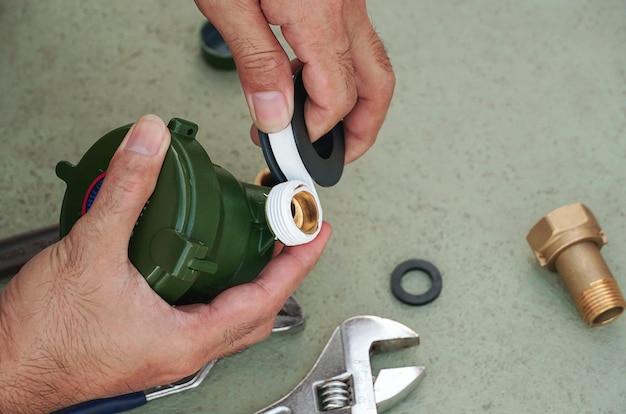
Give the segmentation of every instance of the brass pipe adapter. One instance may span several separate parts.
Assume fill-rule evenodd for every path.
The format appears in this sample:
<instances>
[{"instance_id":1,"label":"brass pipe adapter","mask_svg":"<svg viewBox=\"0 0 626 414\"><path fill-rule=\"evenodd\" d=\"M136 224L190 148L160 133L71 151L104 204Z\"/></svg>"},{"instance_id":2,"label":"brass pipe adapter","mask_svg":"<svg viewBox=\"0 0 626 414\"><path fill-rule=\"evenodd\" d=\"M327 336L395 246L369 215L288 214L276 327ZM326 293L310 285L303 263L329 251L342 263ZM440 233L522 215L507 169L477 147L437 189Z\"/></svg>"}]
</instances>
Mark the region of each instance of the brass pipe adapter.
<instances>
[{"instance_id":1,"label":"brass pipe adapter","mask_svg":"<svg viewBox=\"0 0 626 414\"><path fill-rule=\"evenodd\" d=\"M547 214L531 229L527 236L527 240L540 266L557 272L563 280L584 320L591 326L597 326L609 323L618 317L626 307L626 302L616 282L599 251L603 245L607 243L607 239L594 216L584 204L577 203L561 207Z\"/></svg>"}]
</instances>

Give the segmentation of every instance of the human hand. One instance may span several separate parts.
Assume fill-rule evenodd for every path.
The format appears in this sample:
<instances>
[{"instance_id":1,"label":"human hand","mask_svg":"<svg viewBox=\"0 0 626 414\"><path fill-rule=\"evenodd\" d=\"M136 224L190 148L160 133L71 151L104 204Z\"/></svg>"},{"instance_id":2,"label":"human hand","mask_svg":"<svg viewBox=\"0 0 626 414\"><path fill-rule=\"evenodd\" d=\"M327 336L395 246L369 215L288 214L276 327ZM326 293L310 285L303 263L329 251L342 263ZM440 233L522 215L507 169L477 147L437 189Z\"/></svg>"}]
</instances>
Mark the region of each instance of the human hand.
<instances>
[{"instance_id":1,"label":"human hand","mask_svg":"<svg viewBox=\"0 0 626 414\"><path fill-rule=\"evenodd\" d=\"M343 118L346 143L346 162L351 162L367 151L373 144L389 107L395 84L394 73L381 40L374 30L367 14L365 0L326 0L304 1L280 0L195 0L198 7L220 32L233 54L252 118L256 127L267 133L277 132L289 125L294 109L292 70L302 65L303 79L309 98L305 104L305 117L309 134L312 140L319 139ZM268 25L279 25L284 37L297 56L297 61L290 65L288 57ZM257 143L256 134L251 134Z\"/></svg>"},{"instance_id":2,"label":"human hand","mask_svg":"<svg viewBox=\"0 0 626 414\"><path fill-rule=\"evenodd\" d=\"M91 209L75 225L67 236L32 259L9 283L0 296L0 413L25 413L47 412L87 400L132 392L175 381L196 371L206 362L240 350L267 337L280 308L316 263L330 234L330 229L326 224L318 237L307 245L284 248L253 282L228 289L208 304L171 307L154 292L128 259L128 242L137 218L154 188L170 139L169 132L161 120L154 116L145 116L132 127L111 161L105 181Z\"/></svg>"}]
</instances>

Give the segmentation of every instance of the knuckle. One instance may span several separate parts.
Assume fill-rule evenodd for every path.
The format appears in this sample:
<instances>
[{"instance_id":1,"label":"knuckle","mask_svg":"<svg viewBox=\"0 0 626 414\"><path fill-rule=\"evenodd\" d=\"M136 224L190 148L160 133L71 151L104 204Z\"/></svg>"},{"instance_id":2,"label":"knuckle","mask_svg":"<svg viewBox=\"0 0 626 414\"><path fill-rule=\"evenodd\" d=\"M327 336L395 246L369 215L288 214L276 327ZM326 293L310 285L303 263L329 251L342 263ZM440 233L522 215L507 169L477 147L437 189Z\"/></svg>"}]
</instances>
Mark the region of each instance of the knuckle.
<instances>
[{"instance_id":1,"label":"knuckle","mask_svg":"<svg viewBox=\"0 0 626 414\"><path fill-rule=\"evenodd\" d=\"M149 170L148 166L141 163L129 163L120 168L116 168L108 171L105 180L105 185L108 180L108 186L125 192L134 192L139 188L143 187L143 178Z\"/></svg>"},{"instance_id":2,"label":"knuckle","mask_svg":"<svg viewBox=\"0 0 626 414\"><path fill-rule=\"evenodd\" d=\"M111 212L115 212L119 211L124 203L125 193L121 187L115 185L111 185L100 191L94 204L87 214L94 218L96 223L104 221L105 216Z\"/></svg>"},{"instance_id":3,"label":"knuckle","mask_svg":"<svg viewBox=\"0 0 626 414\"><path fill-rule=\"evenodd\" d=\"M379 81L376 85L380 92L385 95L391 95L395 87L396 80L394 70L383 43L376 32L372 29L369 34L369 40L370 48L372 51L375 64L374 70L376 70Z\"/></svg>"},{"instance_id":4,"label":"knuckle","mask_svg":"<svg viewBox=\"0 0 626 414\"><path fill-rule=\"evenodd\" d=\"M321 107L325 109L330 116L339 119L348 114L356 104L358 97L354 68L351 60L347 59L344 51L337 54L334 60L335 69L326 72L326 76L318 78L319 82L315 89L321 91L332 91L332 93L324 93L316 99Z\"/></svg>"},{"instance_id":5,"label":"knuckle","mask_svg":"<svg viewBox=\"0 0 626 414\"><path fill-rule=\"evenodd\" d=\"M290 13L292 9L288 7L284 7L285 0L260 0L259 5L263 13L267 20L269 24L282 25L288 23L291 19Z\"/></svg>"},{"instance_id":6,"label":"knuckle","mask_svg":"<svg viewBox=\"0 0 626 414\"><path fill-rule=\"evenodd\" d=\"M275 79L281 76L285 70L288 60L283 50L278 48L261 49L250 41L246 39L236 39L233 43L233 51L238 69L243 77L247 73L254 73L254 76L246 76L246 80L249 86L256 90L265 90L267 86L271 85Z\"/></svg>"},{"instance_id":7,"label":"knuckle","mask_svg":"<svg viewBox=\"0 0 626 414\"><path fill-rule=\"evenodd\" d=\"M358 97L357 89L355 79L355 75L351 60L343 64L342 67L341 74L345 87L343 90L343 94L341 104L341 110L347 114L355 105L357 101Z\"/></svg>"},{"instance_id":8,"label":"knuckle","mask_svg":"<svg viewBox=\"0 0 626 414\"><path fill-rule=\"evenodd\" d=\"M120 212L123 208L128 194L142 194L148 191L148 186L146 180L150 169L143 165L129 164L121 168L110 169L106 175L103 187L94 203L94 207L101 206L98 208L93 208L88 212L98 216L101 220L107 212Z\"/></svg>"}]
</instances>

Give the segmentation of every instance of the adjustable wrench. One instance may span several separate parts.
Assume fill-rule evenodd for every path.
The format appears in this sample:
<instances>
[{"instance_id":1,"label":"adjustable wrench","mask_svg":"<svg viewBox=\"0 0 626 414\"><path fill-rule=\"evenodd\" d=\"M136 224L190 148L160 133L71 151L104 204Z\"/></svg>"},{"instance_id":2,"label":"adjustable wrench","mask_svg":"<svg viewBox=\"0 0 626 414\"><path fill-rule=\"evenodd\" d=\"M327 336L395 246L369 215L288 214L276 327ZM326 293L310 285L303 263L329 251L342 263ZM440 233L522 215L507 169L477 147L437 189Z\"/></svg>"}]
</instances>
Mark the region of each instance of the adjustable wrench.
<instances>
[{"instance_id":1,"label":"adjustable wrench","mask_svg":"<svg viewBox=\"0 0 626 414\"><path fill-rule=\"evenodd\" d=\"M393 320L372 316L357 316L343 322L334 332L312 369L302 382L284 398L255 414L303 414L332 412L332 414L374 414L388 409L411 392L422 381L425 370L424 366L412 366L380 370L378 377L374 378L371 371L370 356L375 353L385 352L419 345L419 335L409 328Z\"/></svg>"}]
</instances>

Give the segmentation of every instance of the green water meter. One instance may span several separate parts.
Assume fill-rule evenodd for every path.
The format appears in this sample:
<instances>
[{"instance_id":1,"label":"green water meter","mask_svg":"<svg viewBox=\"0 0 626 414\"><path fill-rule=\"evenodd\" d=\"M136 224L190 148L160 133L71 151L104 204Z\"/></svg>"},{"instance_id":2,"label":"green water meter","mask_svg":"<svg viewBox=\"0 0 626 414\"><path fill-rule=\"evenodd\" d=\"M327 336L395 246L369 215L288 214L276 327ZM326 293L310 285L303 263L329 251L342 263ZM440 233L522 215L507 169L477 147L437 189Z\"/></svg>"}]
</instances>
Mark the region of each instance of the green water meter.
<instances>
[{"instance_id":1,"label":"green water meter","mask_svg":"<svg viewBox=\"0 0 626 414\"><path fill-rule=\"evenodd\" d=\"M171 304L180 304L207 301L228 287L249 281L259 273L272 256L275 238L267 223L265 205L269 188L240 182L222 168L214 164L195 138L198 128L194 123L174 118L167 124L171 134L171 145L168 151L155 189L139 218L130 241L128 257L156 292ZM127 125L109 132L92 146L75 167L63 161L56 166L57 175L67 183L67 190L63 201L60 224L61 237L66 235L77 220L89 210L105 178L109 162L131 126Z\"/></svg>"},{"instance_id":2,"label":"green water meter","mask_svg":"<svg viewBox=\"0 0 626 414\"><path fill-rule=\"evenodd\" d=\"M275 134L260 134L265 158L278 184L271 187L240 182L226 170L214 164L196 139L198 125L175 117L168 124L171 140L155 189L137 220L129 245L129 258L153 289L170 304L206 303L227 288L253 280L273 256L275 240L291 245L304 244L314 239L322 226L322 211L314 182L324 186L334 185L341 176L345 152L343 129L341 123L313 144L309 138L304 121L304 103L307 96L300 73L295 76L294 117L288 128ZM75 166L62 160L56 167L57 174L67 185L60 216L60 236L65 236L80 217L88 212L105 179L109 162L132 125L127 125L107 133L95 143Z\"/></svg>"}]
</instances>

